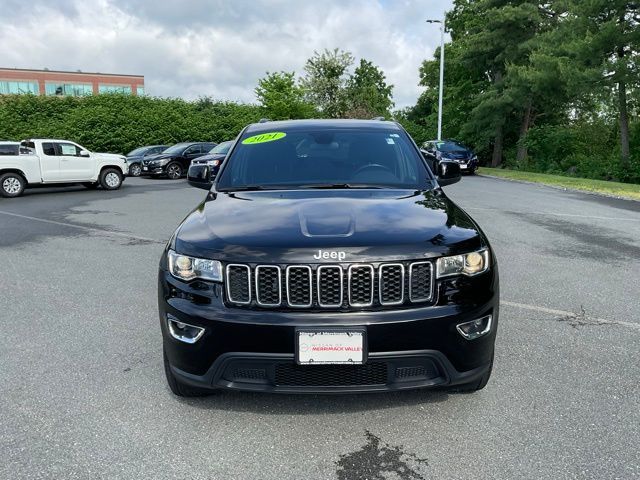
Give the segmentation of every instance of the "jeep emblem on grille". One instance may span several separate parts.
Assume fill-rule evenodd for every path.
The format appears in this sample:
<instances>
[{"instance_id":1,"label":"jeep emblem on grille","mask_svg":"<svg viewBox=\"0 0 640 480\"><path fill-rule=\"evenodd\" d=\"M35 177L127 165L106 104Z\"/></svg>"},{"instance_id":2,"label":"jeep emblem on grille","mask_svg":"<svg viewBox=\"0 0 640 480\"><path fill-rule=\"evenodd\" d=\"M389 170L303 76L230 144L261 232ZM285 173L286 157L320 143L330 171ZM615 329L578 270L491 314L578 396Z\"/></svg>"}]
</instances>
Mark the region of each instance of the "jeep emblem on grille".
<instances>
[{"instance_id":1,"label":"jeep emblem on grille","mask_svg":"<svg viewBox=\"0 0 640 480\"><path fill-rule=\"evenodd\" d=\"M317 254L313 255L313 258L317 260L324 259L334 259L341 261L345 260L346 256L346 252L340 251L328 251L318 250Z\"/></svg>"}]
</instances>

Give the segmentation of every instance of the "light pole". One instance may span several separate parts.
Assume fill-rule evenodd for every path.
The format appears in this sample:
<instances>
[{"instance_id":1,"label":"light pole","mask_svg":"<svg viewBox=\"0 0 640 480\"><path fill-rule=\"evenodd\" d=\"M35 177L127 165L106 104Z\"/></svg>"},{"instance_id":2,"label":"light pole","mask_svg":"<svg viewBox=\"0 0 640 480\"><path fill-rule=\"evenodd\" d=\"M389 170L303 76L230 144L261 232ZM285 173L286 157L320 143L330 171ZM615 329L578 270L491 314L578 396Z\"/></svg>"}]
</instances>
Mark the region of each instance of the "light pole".
<instances>
[{"instance_id":1,"label":"light pole","mask_svg":"<svg viewBox=\"0 0 640 480\"><path fill-rule=\"evenodd\" d=\"M440 53L440 67L439 90L438 123L438 129L437 140L441 141L442 137L442 121L443 99L444 68L444 44L445 22L445 17L441 20L426 20L427 23L439 23L440 25L441 38Z\"/></svg>"}]
</instances>

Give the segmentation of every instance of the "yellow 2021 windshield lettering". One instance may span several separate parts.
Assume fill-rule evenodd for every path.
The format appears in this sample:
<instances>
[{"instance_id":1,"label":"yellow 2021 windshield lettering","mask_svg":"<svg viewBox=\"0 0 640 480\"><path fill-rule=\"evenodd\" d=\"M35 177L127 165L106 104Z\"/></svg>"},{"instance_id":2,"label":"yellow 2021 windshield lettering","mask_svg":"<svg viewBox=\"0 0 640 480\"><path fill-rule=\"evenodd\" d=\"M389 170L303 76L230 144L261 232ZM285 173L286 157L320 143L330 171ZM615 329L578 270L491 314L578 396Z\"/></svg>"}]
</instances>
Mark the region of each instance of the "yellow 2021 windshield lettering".
<instances>
[{"instance_id":1,"label":"yellow 2021 windshield lettering","mask_svg":"<svg viewBox=\"0 0 640 480\"><path fill-rule=\"evenodd\" d=\"M279 140L285 137L287 133L281 132L267 132L269 133L264 133L252 136L245 139L242 142L243 145L251 145L263 143Z\"/></svg>"}]
</instances>

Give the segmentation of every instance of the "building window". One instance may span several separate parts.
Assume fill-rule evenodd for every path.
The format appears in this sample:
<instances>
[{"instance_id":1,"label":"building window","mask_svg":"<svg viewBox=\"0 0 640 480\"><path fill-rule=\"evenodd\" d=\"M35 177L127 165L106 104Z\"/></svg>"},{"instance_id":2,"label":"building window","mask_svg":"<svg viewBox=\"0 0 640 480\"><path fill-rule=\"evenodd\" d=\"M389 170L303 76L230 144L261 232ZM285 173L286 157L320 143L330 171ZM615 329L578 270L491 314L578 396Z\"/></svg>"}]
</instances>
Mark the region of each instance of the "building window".
<instances>
[{"instance_id":1,"label":"building window","mask_svg":"<svg viewBox=\"0 0 640 480\"><path fill-rule=\"evenodd\" d=\"M80 96L91 95L93 92L93 88L91 84L69 83L55 83L45 82L45 89L46 95L71 96Z\"/></svg>"},{"instance_id":2,"label":"building window","mask_svg":"<svg viewBox=\"0 0 640 480\"><path fill-rule=\"evenodd\" d=\"M0 94L30 94L39 95L39 90L38 83L30 81L8 81L0 80Z\"/></svg>"},{"instance_id":3,"label":"building window","mask_svg":"<svg viewBox=\"0 0 640 480\"><path fill-rule=\"evenodd\" d=\"M115 85L111 85L99 84L99 93L103 94L104 93L114 93L131 94L132 90L131 86Z\"/></svg>"},{"instance_id":4,"label":"building window","mask_svg":"<svg viewBox=\"0 0 640 480\"><path fill-rule=\"evenodd\" d=\"M142 96L146 93L145 92L144 86L137 86L136 91L138 96Z\"/></svg>"}]
</instances>

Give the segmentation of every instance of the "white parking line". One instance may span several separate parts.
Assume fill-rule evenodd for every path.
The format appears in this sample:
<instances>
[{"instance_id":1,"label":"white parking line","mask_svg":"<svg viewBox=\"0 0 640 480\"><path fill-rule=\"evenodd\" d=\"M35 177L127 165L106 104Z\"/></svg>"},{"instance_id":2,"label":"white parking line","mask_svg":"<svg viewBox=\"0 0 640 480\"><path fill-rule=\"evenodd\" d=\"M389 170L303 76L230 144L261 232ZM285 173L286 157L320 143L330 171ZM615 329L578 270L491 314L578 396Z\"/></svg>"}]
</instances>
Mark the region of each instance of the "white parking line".
<instances>
[{"instance_id":1,"label":"white parking line","mask_svg":"<svg viewBox=\"0 0 640 480\"><path fill-rule=\"evenodd\" d=\"M115 236L123 238L131 239L154 243L162 244L166 243L166 241L140 236L93 227L86 226L40 218L3 211L0 210L0 214L6 215L29 220L61 226L74 228L92 232L108 236Z\"/></svg>"},{"instance_id":2,"label":"white parking line","mask_svg":"<svg viewBox=\"0 0 640 480\"><path fill-rule=\"evenodd\" d=\"M623 326L637 330L640 330L640 323L627 322L623 321L611 320L587 316L582 314L577 314L574 312L560 310L539 306L507 301L501 301L500 304L506 306L545 313L558 317L563 317L569 320L574 320L578 322L583 321L587 324L597 325L599 324L616 325Z\"/></svg>"},{"instance_id":3,"label":"white parking line","mask_svg":"<svg viewBox=\"0 0 640 480\"><path fill-rule=\"evenodd\" d=\"M580 218L591 219L606 220L621 221L640 222L640 218L620 217L610 217L563 213L549 212L524 212L505 210L499 210L500 212L521 215L544 215L564 217ZM466 207L465 210L494 211L498 211L494 208L484 207Z\"/></svg>"}]
</instances>

